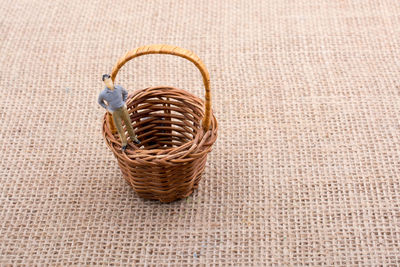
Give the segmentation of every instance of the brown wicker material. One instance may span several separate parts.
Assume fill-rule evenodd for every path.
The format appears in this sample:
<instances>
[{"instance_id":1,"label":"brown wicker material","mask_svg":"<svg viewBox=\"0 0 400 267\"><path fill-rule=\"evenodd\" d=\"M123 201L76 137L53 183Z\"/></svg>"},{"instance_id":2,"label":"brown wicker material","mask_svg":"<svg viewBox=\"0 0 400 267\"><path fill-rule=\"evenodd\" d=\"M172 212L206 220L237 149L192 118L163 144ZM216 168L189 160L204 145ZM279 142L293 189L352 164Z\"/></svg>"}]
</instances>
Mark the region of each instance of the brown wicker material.
<instances>
[{"instance_id":1,"label":"brown wicker material","mask_svg":"<svg viewBox=\"0 0 400 267\"><path fill-rule=\"evenodd\" d=\"M209 85L209 74L203 63L193 52L179 47L161 44L140 47L129 52L117 62L112 71L111 76L114 82L119 69L128 61L137 56L148 54L169 54L179 56L188 59L196 65L202 74L206 92L205 94L206 102L183 89L161 86L142 89L128 95L127 104L128 109L134 129L141 143L140 148L130 141L126 151L122 153L120 139L116 131L109 113L104 114L103 127L103 135L107 144L117 159L124 177L128 181L139 196L148 199L156 199L162 202L169 202L189 196L198 186L206 162L207 156L216 140L218 125L211 108L211 95Z\"/></svg>"}]
</instances>

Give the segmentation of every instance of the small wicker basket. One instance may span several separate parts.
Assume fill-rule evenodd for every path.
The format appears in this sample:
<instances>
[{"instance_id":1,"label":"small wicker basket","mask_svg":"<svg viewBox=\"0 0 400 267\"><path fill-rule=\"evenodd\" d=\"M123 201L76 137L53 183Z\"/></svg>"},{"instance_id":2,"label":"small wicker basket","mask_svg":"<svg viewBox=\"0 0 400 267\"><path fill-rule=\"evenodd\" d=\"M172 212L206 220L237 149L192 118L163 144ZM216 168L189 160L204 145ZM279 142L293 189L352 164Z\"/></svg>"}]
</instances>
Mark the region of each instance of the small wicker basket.
<instances>
[{"instance_id":1,"label":"small wicker basket","mask_svg":"<svg viewBox=\"0 0 400 267\"><path fill-rule=\"evenodd\" d=\"M176 88L162 86L145 88L128 95L126 103L134 129L141 143L140 148L132 142L128 142L128 147L125 152L121 152L121 142L114 125L110 113L106 112L104 116L102 130L107 145L116 157L121 170L124 177L140 197L148 199L155 199L166 203L189 196L198 186L206 162L207 156L217 138L218 125L211 108L211 96L209 78L209 74L203 62L191 51L179 47L162 44L143 46L129 52L119 60L112 70L111 77L114 81L119 70L127 61L139 56L149 54L167 54L179 56L188 59L201 71L205 88L205 102L187 91Z\"/></svg>"}]
</instances>

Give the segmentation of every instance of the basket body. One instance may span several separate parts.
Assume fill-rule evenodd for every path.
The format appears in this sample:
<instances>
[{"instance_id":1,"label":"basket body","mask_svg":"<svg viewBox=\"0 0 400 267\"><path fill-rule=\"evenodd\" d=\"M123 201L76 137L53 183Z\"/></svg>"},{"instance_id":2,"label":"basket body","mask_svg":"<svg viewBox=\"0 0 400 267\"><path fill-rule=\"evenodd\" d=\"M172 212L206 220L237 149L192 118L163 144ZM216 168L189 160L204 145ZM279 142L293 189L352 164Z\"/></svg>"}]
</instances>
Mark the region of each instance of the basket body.
<instances>
[{"instance_id":1,"label":"basket body","mask_svg":"<svg viewBox=\"0 0 400 267\"><path fill-rule=\"evenodd\" d=\"M116 157L124 178L139 196L146 199L155 199L165 203L187 197L197 188L206 164L207 156L217 138L218 125L215 116L211 112L211 119L210 128L205 132L201 125L201 120L204 116L204 101L184 90L165 86L159 86L139 90L129 95L126 103L133 127L141 143L140 148L132 142L128 142L128 147L125 152L121 152L121 141L118 135L111 130L105 113L103 121L103 136L107 145Z\"/></svg>"}]
</instances>

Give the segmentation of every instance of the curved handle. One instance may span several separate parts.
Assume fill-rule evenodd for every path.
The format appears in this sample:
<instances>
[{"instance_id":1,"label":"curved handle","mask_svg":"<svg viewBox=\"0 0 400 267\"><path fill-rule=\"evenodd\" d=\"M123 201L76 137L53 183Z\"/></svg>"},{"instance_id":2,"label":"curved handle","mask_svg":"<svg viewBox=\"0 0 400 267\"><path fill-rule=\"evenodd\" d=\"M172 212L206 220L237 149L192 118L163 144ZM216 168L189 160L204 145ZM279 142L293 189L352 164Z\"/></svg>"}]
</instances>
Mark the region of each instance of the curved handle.
<instances>
[{"instance_id":1,"label":"curved handle","mask_svg":"<svg viewBox=\"0 0 400 267\"><path fill-rule=\"evenodd\" d=\"M122 57L118 61L112 70L111 77L113 83L119 70L125 63L134 58L140 56L148 54L167 54L179 56L189 60L199 69L202 75L205 88L205 115L202 124L202 126L205 132L210 128L211 101L210 82L209 73L204 64L197 55L193 52L189 50L175 46L164 44L154 44L152 45L142 46L128 52Z\"/></svg>"}]
</instances>

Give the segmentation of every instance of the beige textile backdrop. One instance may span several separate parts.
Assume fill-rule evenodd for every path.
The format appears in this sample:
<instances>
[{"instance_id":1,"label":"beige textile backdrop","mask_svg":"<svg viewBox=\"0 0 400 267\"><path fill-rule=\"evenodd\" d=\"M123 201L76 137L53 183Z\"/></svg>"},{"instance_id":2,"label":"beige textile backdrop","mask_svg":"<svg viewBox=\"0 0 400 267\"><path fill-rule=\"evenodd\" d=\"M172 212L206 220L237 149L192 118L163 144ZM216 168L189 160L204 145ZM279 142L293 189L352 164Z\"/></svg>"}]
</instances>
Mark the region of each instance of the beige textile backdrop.
<instances>
[{"instance_id":1,"label":"beige textile backdrop","mask_svg":"<svg viewBox=\"0 0 400 267\"><path fill-rule=\"evenodd\" d=\"M400 265L400 4L397 0L357 0L135 1L55 1L0 1L0 146L0 264L48 265L223 266L265 266L322 265L353 266ZM108 72L120 57L130 49L153 43L165 43L193 50L210 70L213 107L219 126L218 139L208 157L206 168L198 189L189 198L166 204L139 198L123 178L114 157L102 138L101 123L104 111L97 103L97 96L102 89L101 74ZM201 75L191 62L168 55L148 55L133 60L123 67L116 80L130 92L151 86L163 85L179 87L204 98Z\"/></svg>"}]
</instances>

